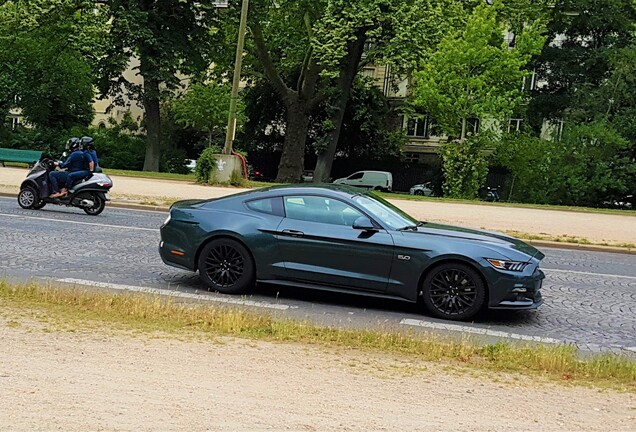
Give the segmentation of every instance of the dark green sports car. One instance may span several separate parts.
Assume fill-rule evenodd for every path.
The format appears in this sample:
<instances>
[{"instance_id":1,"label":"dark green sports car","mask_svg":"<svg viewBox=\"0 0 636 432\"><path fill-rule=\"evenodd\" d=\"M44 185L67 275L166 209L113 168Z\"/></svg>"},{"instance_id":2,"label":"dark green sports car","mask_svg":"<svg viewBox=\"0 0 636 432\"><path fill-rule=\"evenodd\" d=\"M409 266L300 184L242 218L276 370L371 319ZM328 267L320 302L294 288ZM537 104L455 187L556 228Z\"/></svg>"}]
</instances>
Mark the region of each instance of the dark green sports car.
<instances>
[{"instance_id":1,"label":"dark green sports car","mask_svg":"<svg viewBox=\"0 0 636 432\"><path fill-rule=\"evenodd\" d=\"M468 320L485 307L493 309L535 309L543 303L540 290L544 274L539 268L543 253L526 243L501 234L418 221L371 192L341 185L292 185L260 189L212 200L176 202L171 208L169 217L161 227L160 255L166 264L200 273L200 277L212 290L233 294L245 292L258 281L308 288L368 295L416 302L420 297L427 312L436 317L459 320Z\"/></svg>"}]
</instances>

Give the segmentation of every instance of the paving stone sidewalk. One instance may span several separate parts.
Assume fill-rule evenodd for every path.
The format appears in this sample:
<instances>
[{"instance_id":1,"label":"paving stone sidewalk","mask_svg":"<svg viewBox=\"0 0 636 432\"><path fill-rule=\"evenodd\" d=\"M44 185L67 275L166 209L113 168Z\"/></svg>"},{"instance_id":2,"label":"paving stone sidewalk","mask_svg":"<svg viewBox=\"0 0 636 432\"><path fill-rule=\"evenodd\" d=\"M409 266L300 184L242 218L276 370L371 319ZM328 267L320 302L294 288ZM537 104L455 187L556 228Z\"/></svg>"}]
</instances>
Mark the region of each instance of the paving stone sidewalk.
<instances>
[{"instance_id":1,"label":"paving stone sidewalk","mask_svg":"<svg viewBox=\"0 0 636 432\"><path fill-rule=\"evenodd\" d=\"M628 243L636 244L636 211L626 211L624 215L506 207L488 204L473 204L438 202L434 200L418 201L401 200L396 196L391 202L418 219L498 231L515 231L532 234L555 236L567 235L586 239L595 243L622 244ZM162 204L181 199L202 199L215 198L243 191L247 189L204 186L181 181L159 180L117 176L111 176L113 180L112 198L116 201L136 202ZM20 185L28 171L23 168L0 168L0 192L17 193Z\"/></svg>"}]
</instances>

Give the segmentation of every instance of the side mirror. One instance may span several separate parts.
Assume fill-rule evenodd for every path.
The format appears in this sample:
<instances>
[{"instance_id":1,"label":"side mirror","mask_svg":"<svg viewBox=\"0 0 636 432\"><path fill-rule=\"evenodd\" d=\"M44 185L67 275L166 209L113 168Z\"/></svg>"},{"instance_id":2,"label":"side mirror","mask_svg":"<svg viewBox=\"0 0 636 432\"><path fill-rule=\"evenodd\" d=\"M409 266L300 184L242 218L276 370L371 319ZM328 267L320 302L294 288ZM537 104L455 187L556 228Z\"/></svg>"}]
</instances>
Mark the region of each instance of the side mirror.
<instances>
[{"instance_id":1,"label":"side mirror","mask_svg":"<svg viewBox=\"0 0 636 432\"><path fill-rule=\"evenodd\" d=\"M369 231L377 231L377 229L371 221L370 219L364 216L359 216L354 222L352 228L355 229Z\"/></svg>"}]
</instances>

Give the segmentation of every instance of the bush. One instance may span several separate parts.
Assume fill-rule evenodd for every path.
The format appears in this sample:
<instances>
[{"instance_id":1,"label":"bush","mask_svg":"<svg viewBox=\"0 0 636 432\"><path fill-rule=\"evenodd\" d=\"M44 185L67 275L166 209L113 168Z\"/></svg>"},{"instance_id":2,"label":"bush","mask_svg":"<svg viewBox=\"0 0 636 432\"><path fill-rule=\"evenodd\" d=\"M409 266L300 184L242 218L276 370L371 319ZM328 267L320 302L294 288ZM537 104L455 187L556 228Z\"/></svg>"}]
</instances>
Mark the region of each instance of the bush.
<instances>
[{"instance_id":1,"label":"bush","mask_svg":"<svg viewBox=\"0 0 636 432\"><path fill-rule=\"evenodd\" d=\"M485 184L488 171L488 166L487 155L485 150L490 144L489 136L485 133L462 142L456 141L445 144L440 148L439 153L442 159L444 178L443 189L445 196L453 198L459 198L472 199L476 198L480 189Z\"/></svg>"},{"instance_id":2,"label":"bush","mask_svg":"<svg viewBox=\"0 0 636 432\"><path fill-rule=\"evenodd\" d=\"M214 181L214 172L216 169L216 159L215 155L221 153L220 147L213 146L205 149L201 154L197 162L195 173L195 175L197 182L206 184Z\"/></svg>"}]
</instances>

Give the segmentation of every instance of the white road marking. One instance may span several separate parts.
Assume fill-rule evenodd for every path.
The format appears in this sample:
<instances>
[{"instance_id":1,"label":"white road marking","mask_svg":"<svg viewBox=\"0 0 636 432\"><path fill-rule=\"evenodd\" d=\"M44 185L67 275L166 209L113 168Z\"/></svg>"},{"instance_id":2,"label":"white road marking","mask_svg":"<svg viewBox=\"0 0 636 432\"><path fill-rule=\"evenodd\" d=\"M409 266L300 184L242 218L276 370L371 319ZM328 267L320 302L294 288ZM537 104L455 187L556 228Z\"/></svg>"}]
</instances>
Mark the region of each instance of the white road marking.
<instances>
[{"instance_id":1,"label":"white road marking","mask_svg":"<svg viewBox=\"0 0 636 432\"><path fill-rule=\"evenodd\" d=\"M239 299L227 298L217 296L188 293L170 290L126 285L109 283L69 278L63 279L56 279L56 282L63 283L113 289L125 291L129 291L173 297L185 298L223 303L257 307L278 310L285 310L297 307L284 304L280 304Z\"/></svg>"},{"instance_id":2,"label":"white road marking","mask_svg":"<svg viewBox=\"0 0 636 432\"><path fill-rule=\"evenodd\" d=\"M590 272L575 271L571 270L554 269L546 268L542 268L542 270L548 273L552 272L561 273L572 274L576 274L586 276L598 276L603 277L622 278L627 279L636 280L636 276L619 275L613 274L598 273Z\"/></svg>"},{"instance_id":3,"label":"white road marking","mask_svg":"<svg viewBox=\"0 0 636 432\"><path fill-rule=\"evenodd\" d=\"M51 221L55 222L85 225L94 226L123 229L158 232L159 230L158 228L154 228L134 227L115 225L95 223L76 221L72 221L59 219L38 217L21 215L7 214L0 213L0 216L11 217L21 219L32 219L46 221Z\"/></svg>"},{"instance_id":4,"label":"white road marking","mask_svg":"<svg viewBox=\"0 0 636 432\"><path fill-rule=\"evenodd\" d=\"M439 323L413 319L402 319L400 322L401 325L407 325L428 328L436 330L454 331L481 335L511 339L515 339L527 341L554 344L565 344L566 342L561 340L544 337L519 334L507 332L475 327L453 324Z\"/></svg>"}]
</instances>

